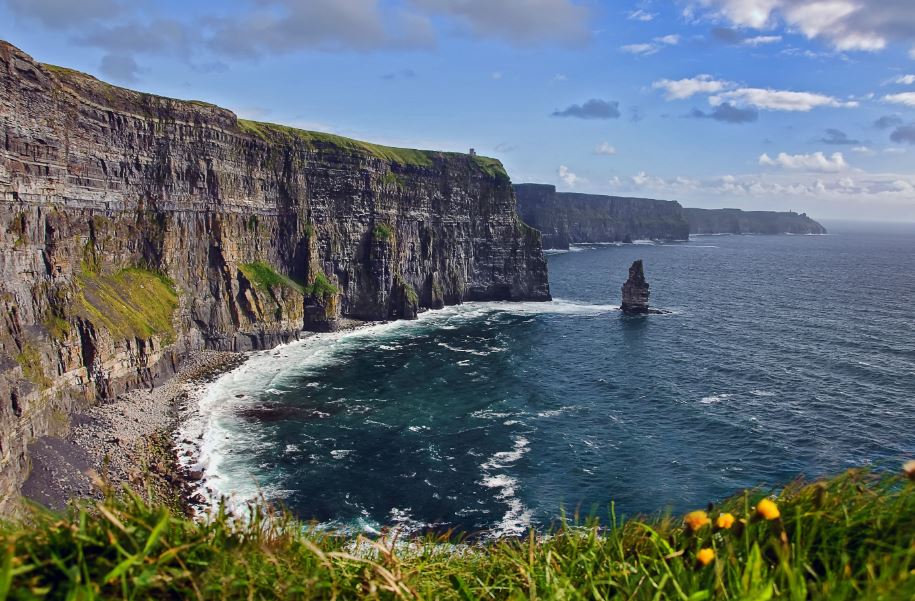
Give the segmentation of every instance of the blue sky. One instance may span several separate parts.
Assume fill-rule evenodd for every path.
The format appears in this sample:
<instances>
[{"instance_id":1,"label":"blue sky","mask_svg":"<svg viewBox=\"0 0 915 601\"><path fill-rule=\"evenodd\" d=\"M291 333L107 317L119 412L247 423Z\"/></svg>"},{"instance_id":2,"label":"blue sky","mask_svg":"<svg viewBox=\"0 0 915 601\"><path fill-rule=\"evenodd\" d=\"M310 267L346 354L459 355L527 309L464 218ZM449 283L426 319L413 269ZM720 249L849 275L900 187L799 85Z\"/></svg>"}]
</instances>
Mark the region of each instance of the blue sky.
<instances>
[{"instance_id":1,"label":"blue sky","mask_svg":"<svg viewBox=\"0 0 915 601\"><path fill-rule=\"evenodd\" d=\"M685 205L807 211L816 217L915 221L915 0L255 0L179 2L171 0L0 0L0 36L42 61L77 68L116 84L169 96L211 101L246 117L327 131L392 145L464 151L471 147L503 161L514 181L554 183L562 190L678 199Z\"/></svg>"}]
</instances>

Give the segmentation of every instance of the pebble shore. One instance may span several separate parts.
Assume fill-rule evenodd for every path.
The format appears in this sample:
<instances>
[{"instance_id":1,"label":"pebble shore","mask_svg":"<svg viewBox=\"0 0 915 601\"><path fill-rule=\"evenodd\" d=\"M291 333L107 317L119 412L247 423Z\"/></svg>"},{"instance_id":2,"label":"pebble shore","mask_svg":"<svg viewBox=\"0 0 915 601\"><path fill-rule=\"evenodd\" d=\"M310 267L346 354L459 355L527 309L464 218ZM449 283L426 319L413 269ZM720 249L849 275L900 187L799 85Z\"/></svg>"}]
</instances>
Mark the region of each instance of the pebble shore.
<instances>
[{"instance_id":1,"label":"pebble shore","mask_svg":"<svg viewBox=\"0 0 915 601\"><path fill-rule=\"evenodd\" d=\"M110 402L94 406L72 416L70 432L65 438L45 437L36 441L32 449L32 471L23 488L23 495L53 509L64 510L68 501L77 497L101 497L100 483L115 488L127 483L135 490L158 501L170 502L179 507L187 505L187 498L182 498L189 490L186 477L179 472L175 459L172 437L178 418L178 408L192 390L244 361L246 354L216 351L198 351L187 355L175 376L153 389L138 389L122 395Z\"/></svg>"}]
</instances>

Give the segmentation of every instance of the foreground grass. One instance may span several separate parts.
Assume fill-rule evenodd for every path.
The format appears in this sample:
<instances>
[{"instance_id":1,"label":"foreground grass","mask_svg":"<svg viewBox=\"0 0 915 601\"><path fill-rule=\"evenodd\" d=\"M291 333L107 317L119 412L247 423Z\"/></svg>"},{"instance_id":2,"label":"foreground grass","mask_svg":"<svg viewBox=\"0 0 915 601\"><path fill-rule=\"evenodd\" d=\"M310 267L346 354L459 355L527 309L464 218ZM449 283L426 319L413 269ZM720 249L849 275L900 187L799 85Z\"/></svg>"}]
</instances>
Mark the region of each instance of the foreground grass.
<instances>
[{"instance_id":1,"label":"foreground grass","mask_svg":"<svg viewBox=\"0 0 915 601\"><path fill-rule=\"evenodd\" d=\"M852 471L826 482L788 485L772 503L761 493L748 492L706 512L642 520L622 520L606 525L562 526L547 536L460 545L433 539L405 541L353 539L314 532L288 516L257 510L245 524L222 513L203 524L173 515L164 507L151 507L130 492L62 518L37 509L27 525L0 526L0 599L148 599L399 598L460 599L736 599L759 601L770 599L915 599L915 485L900 477L880 476L864 471Z\"/></svg>"}]
</instances>

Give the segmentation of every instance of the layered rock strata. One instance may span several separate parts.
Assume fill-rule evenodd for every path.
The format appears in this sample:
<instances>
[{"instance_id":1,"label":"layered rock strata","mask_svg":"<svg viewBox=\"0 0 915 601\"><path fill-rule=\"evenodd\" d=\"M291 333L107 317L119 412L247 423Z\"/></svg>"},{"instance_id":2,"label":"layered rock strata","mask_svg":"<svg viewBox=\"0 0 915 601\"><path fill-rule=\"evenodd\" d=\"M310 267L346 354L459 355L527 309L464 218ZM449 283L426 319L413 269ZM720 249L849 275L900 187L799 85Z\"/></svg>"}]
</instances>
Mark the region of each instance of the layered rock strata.
<instances>
[{"instance_id":1,"label":"layered rock strata","mask_svg":"<svg viewBox=\"0 0 915 601\"><path fill-rule=\"evenodd\" d=\"M295 339L302 330L332 330L342 318L377 320L414 317L421 310L469 300L548 300L549 290L540 234L519 220L510 181L498 160L460 154L390 148L329 135L238 119L232 112L206 103L174 100L114 87L75 71L40 64L13 46L0 42L0 311L0 512L8 507L29 468L27 445L34 438L63 429L72 410L138 386L150 386L173 373L181 358L194 349L241 350L264 348Z\"/></svg>"}]
</instances>

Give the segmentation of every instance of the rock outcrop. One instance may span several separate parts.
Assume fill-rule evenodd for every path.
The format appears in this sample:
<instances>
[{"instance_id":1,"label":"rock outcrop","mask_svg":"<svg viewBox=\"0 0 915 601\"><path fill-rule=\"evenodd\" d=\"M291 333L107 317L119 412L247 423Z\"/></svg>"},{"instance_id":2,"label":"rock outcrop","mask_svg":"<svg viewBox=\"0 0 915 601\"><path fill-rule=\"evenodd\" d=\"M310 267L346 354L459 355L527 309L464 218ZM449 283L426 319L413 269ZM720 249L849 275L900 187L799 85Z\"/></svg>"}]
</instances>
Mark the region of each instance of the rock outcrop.
<instances>
[{"instance_id":1,"label":"rock outcrop","mask_svg":"<svg viewBox=\"0 0 915 601\"><path fill-rule=\"evenodd\" d=\"M684 214L689 224L690 234L795 234L799 235L810 234L827 234L827 229L804 213L761 211L745 211L738 209L707 209L685 208Z\"/></svg>"},{"instance_id":2,"label":"rock outcrop","mask_svg":"<svg viewBox=\"0 0 915 601\"><path fill-rule=\"evenodd\" d=\"M546 300L550 298L540 234L519 220L510 180L498 160L462 154L390 148L330 135L238 119L232 112L206 103L168 99L114 87L78 72L40 64L11 45L0 42L0 287L0 512L6 508L29 468L26 445L35 438L65 427L68 414L77 407L167 378L186 354L196 349L241 350L264 348L295 339L302 330L332 330L342 318L377 320L414 317L421 310L469 300Z\"/></svg>"},{"instance_id":3,"label":"rock outcrop","mask_svg":"<svg viewBox=\"0 0 915 601\"><path fill-rule=\"evenodd\" d=\"M623 313L630 315L648 314L652 312L649 308L650 287L645 278L642 260L635 260L629 270L629 275L627 280L622 287L622 300L621 309Z\"/></svg>"},{"instance_id":4,"label":"rock outcrop","mask_svg":"<svg viewBox=\"0 0 915 601\"><path fill-rule=\"evenodd\" d=\"M596 242L621 242L625 240L650 239L668 241L689 239L689 228L679 203L672 201L557 192L554 186L538 184L518 184L514 186L518 201L518 210L525 223L541 231L545 248L568 249L570 244Z\"/></svg>"}]
</instances>

